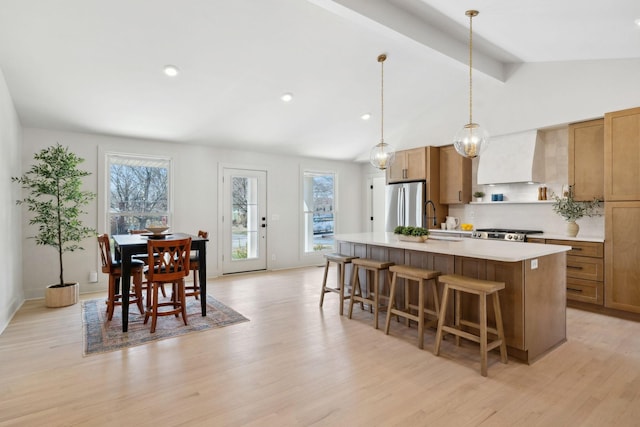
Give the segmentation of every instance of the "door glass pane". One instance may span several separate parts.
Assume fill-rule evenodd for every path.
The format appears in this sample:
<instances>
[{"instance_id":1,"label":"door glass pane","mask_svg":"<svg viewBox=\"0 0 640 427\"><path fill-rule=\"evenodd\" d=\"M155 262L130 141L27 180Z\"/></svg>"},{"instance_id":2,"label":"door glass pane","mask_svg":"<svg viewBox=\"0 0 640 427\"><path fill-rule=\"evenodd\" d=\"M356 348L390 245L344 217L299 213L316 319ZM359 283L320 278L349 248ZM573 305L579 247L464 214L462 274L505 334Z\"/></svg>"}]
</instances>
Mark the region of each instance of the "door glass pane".
<instances>
[{"instance_id":1,"label":"door glass pane","mask_svg":"<svg viewBox=\"0 0 640 427\"><path fill-rule=\"evenodd\" d=\"M232 260L241 260L254 259L259 257L259 244L258 197L257 189L258 181L255 177L232 176Z\"/></svg>"}]
</instances>

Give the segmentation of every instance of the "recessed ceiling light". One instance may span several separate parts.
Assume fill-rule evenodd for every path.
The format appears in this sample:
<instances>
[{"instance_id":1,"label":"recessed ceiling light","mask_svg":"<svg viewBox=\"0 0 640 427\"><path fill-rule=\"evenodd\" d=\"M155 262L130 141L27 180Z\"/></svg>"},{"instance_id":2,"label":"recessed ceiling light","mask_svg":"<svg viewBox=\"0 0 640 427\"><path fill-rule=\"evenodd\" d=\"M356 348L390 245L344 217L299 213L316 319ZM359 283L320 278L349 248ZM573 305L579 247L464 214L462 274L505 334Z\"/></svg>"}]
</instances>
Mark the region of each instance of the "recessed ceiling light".
<instances>
[{"instance_id":1,"label":"recessed ceiling light","mask_svg":"<svg viewBox=\"0 0 640 427\"><path fill-rule=\"evenodd\" d=\"M281 100L284 102L288 102L292 101L293 97L293 94L289 93L285 93L281 96Z\"/></svg>"},{"instance_id":2,"label":"recessed ceiling light","mask_svg":"<svg viewBox=\"0 0 640 427\"><path fill-rule=\"evenodd\" d=\"M365 121L370 119L371 118L371 114L370 113L366 113L361 116L362 121L363 120L365 120Z\"/></svg>"},{"instance_id":3,"label":"recessed ceiling light","mask_svg":"<svg viewBox=\"0 0 640 427\"><path fill-rule=\"evenodd\" d=\"M176 66L172 65L166 65L164 68L164 73L168 76L173 77L178 75L179 71L179 70Z\"/></svg>"}]
</instances>

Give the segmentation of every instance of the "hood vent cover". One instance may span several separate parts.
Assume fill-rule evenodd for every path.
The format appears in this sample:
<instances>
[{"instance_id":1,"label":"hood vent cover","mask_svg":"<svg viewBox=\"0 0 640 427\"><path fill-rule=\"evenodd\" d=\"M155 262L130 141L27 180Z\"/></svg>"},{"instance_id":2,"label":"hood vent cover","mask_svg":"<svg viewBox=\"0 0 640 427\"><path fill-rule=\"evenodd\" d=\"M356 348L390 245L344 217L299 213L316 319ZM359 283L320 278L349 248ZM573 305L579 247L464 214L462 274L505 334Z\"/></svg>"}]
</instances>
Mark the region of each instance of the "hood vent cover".
<instances>
[{"instance_id":1,"label":"hood vent cover","mask_svg":"<svg viewBox=\"0 0 640 427\"><path fill-rule=\"evenodd\" d=\"M544 164L544 144L537 130L500 136L492 138L490 144L479 158L477 180L477 184L498 184L532 182L543 182L545 177Z\"/></svg>"}]
</instances>

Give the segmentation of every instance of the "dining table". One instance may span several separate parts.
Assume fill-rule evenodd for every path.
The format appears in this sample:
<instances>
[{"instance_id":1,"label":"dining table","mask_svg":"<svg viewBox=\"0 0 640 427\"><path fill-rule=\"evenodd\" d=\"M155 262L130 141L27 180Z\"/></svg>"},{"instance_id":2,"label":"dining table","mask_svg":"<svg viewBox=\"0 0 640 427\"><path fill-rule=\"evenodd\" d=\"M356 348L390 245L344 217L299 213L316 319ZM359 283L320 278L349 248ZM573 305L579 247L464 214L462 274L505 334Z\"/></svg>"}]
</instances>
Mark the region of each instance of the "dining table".
<instances>
[{"instance_id":1,"label":"dining table","mask_svg":"<svg viewBox=\"0 0 640 427\"><path fill-rule=\"evenodd\" d=\"M123 234L113 235L115 254L115 259L121 263L122 275L121 274L122 311L122 332L128 332L128 324L129 297L131 282L131 261L133 255L142 254L146 254L149 239L177 240L191 237L191 250L197 250L198 254L199 268L199 278L200 294L202 317L206 316L206 245L208 238L190 234L177 232L178 233L166 233L159 235L151 233L135 234Z\"/></svg>"}]
</instances>

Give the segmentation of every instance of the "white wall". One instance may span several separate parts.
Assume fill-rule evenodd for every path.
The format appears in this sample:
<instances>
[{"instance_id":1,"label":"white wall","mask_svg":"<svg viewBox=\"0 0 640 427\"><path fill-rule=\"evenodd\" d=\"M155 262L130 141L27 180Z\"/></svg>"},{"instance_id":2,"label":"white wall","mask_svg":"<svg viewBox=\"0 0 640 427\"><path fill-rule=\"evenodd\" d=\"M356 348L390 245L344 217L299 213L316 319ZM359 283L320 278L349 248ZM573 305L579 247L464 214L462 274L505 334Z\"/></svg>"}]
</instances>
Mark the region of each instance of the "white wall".
<instances>
[{"instance_id":1,"label":"white wall","mask_svg":"<svg viewBox=\"0 0 640 427\"><path fill-rule=\"evenodd\" d=\"M10 319L24 301L24 295L22 285L22 257L21 210L14 202L20 198L21 191L19 185L11 182L11 177L21 175L20 149L21 139L21 126L5 81L2 71L0 69L0 147L2 151L0 158L0 198L3 207L0 211L0 258L2 262L2 268L0 268L0 333L4 330Z\"/></svg>"},{"instance_id":2,"label":"white wall","mask_svg":"<svg viewBox=\"0 0 640 427\"><path fill-rule=\"evenodd\" d=\"M301 256L300 233L301 204L300 197L300 176L303 168L335 171L338 177L337 232L363 232L361 197L362 182L360 164L226 150L202 146L27 128L23 132L22 163L25 168L31 164L33 153L56 142L66 146L86 160L81 167L93 173L87 180L86 189L98 193L104 191L104 166L101 154L106 151L170 156L173 160L174 213L171 226L173 230L196 233L199 228L210 231L210 243L208 249L207 272L210 277L220 274L221 254L217 249L221 243L221 234L218 229L218 171L221 166L248 167L267 170L267 203L268 219L279 216L279 221L269 221L267 230L268 254L268 269L279 269L322 263L321 255ZM27 298L42 297L44 286L54 281L57 276L56 260L52 248L35 246L31 240L24 241L24 259L39 259L40 268L34 270L28 262L24 267L24 291ZM106 289L105 275L99 273L100 283L87 284L90 271L98 271L97 244L92 238L82 243L86 250L65 254L65 278L79 281L83 292ZM86 224L97 228L100 233L105 231L103 208L97 200L89 206ZM24 222L25 236L34 231ZM275 262L270 258L273 253L277 256Z\"/></svg>"}]
</instances>

